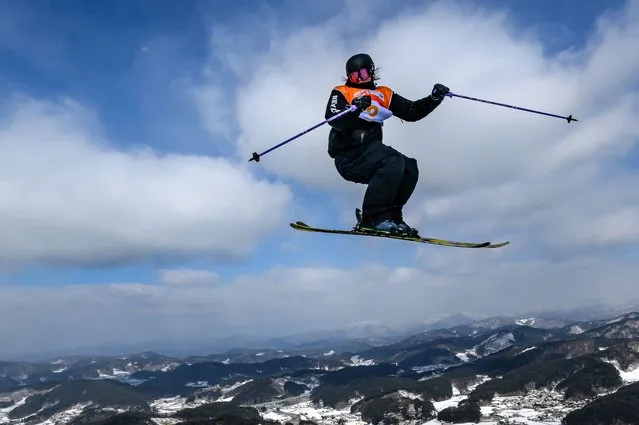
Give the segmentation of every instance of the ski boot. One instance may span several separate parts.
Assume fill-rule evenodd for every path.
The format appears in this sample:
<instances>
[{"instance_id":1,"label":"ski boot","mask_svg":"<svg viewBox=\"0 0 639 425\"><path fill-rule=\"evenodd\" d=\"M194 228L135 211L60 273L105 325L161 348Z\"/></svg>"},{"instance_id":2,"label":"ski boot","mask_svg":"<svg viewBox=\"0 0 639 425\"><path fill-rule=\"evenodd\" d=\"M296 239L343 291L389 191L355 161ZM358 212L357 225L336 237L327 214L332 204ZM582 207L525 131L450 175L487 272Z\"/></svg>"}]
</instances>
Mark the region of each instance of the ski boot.
<instances>
[{"instance_id":1,"label":"ski boot","mask_svg":"<svg viewBox=\"0 0 639 425\"><path fill-rule=\"evenodd\" d=\"M398 225L390 219L384 220L378 223L373 226L364 226L362 223L362 217L361 210L357 207L356 212L357 223L353 230L357 231L371 233L377 233L388 234L398 236L402 233Z\"/></svg>"},{"instance_id":2,"label":"ski boot","mask_svg":"<svg viewBox=\"0 0 639 425\"><path fill-rule=\"evenodd\" d=\"M402 220L401 223L397 224L398 228L401 233L411 237L419 237L419 234L418 229L411 227Z\"/></svg>"}]
</instances>

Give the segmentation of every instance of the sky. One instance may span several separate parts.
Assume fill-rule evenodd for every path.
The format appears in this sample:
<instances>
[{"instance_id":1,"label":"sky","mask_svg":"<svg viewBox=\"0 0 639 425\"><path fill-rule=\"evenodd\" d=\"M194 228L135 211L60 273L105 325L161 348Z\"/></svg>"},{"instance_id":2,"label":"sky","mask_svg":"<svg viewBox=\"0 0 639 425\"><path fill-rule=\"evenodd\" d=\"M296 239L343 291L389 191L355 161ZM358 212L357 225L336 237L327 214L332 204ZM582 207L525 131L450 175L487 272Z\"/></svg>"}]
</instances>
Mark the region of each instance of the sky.
<instances>
[{"instance_id":1,"label":"sky","mask_svg":"<svg viewBox=\"0 0 639 425\"><path fill-rule=\"evenodd\" d=\"M0 356L109 344L185 338L208 340L239 334L268 337L322 329L336 329L371 320L393 327L461 312L477 317L573 307L599 302L619 303L638 299L639 186L639 54L639 1L418 1L234 2L175 1L49 2L0 2ZM405 210L406 221L426 236L458 240L510 240L501 250L467 250L380 239L295 232L287 223L298 220L324 227L351 229L366 186L342 181L327 154L327 124L251 163L248 158L322 121L330 89L342 82L347 57L367 51L381 69L381 83L412 100L427 96L435 83L443 83L456 93L578 118L577 123L452 97L417 124L391 119L384 125L384 142L418 160L421 181Z\"/></svg>"}]
</instances>

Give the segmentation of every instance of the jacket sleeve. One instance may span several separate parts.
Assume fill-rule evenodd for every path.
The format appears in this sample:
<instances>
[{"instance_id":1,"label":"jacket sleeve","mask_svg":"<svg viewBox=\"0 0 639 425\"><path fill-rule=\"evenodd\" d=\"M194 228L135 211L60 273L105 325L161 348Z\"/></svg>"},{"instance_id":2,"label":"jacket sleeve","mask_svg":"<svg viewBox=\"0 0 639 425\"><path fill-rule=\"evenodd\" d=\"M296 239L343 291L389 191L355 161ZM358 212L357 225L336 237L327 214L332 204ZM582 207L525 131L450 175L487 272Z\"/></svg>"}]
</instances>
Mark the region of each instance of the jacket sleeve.
<instances>
[{"instance_id":1,"label":"jacket sleeve","mask_svg":"<svg viewBox=\"0 0 639 425\"><path fill-rule=\"evenodd\" d=\"M416 101L409 100L395 93L393 93L389 107L389 109L396 117L409 122L414 122L422 119L431 113L443 101L443 97L438 100L433 100L430 95Z\"/></svg>"},{"instance_id":2,"label":"jacket sleeve","mask_svg":"<svg viewBox=\"0 0 639 425\"><path fill-rule=\"evenodd\" d=\"M341 112L349 106L344 95L338 89L333 89L326 106L325 119L327 119ZM359 116L358 109L356 111L349 113L329 122L328 124L335 129L341 132L345 132L352 128L356 125Z\"/></svg>"}]
</instances>

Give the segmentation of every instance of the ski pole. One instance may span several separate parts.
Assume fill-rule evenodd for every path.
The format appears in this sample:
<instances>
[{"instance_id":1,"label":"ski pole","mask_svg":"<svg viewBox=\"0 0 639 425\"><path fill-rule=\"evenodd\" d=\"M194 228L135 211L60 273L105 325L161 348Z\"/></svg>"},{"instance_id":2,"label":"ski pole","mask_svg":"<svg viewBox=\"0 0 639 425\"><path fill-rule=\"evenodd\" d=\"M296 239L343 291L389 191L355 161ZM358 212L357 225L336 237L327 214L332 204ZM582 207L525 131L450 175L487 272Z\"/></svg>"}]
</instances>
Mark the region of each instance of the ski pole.
<instances>
[{"instance_id":1,"label":"ski pole","mask_svg":"<svg viewBox=\"0 0 639 425\"><path fill-rule=\"evenodd\" d=\"M572 117L572 115L567 116L567 117L549 113L534 110L516 106L480 99L456 94L449 92L445 96L462 98L475 101L506 107L533 113L554 117L564 119L566 119L569 124L572 121L578 121L577 119Z\"/></svg>"},{"instance_id":2,"label":"ski pole","mask_svg":"<svg viewBox=\"0 0 639 425\"><path fill-rule=\"evenodd\" d=\"M299 137L317 128L322 125L340 117L357 109L358 106L352 105L350 107L339 113L307 129L284 141L270 148L259 154L256 152L253 153L251 158L247 161L252 161L259 162L261 156L278 148L285 144L290 142Z\"/></svg>"}]
</instances>

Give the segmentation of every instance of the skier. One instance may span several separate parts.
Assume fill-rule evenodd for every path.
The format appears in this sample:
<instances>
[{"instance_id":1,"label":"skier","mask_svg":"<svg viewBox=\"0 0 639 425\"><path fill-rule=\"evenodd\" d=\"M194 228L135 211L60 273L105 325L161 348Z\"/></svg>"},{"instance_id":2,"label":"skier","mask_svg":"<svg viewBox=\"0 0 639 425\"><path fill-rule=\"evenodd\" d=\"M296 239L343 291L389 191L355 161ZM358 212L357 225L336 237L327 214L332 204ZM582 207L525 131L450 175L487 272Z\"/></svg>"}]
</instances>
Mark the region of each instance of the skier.
<instances>
[{"instance_id":1,"label":"skier","mask_svg":"<svg viewBox=\"0 0 639 425\"><path fill-rule=\"evenodd\" d=\"M415 159L406 156L382 142L382 128L384 120L394 116L409 122L418 121L430 114L443 100L449 89L441 84L435 84L430 95L416 101L411 101L401 96L388 87L376 85L375 81L379 79L373 60L368 54L360 53L349 58L346 63L346 82L333 88L326 108L325 119L330 118L351 105L358 107L355 111L329 122L331 129L328 140L328 154L333 159L338 173L347 181L368 185L363 201L360 230L397 234L406 233L417 235L417 230L407 225L403 218L403 208L413 193L418 180L418 167Z\"/></svg>"}]
</instances>

